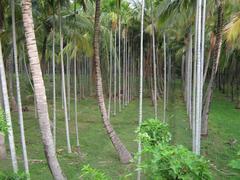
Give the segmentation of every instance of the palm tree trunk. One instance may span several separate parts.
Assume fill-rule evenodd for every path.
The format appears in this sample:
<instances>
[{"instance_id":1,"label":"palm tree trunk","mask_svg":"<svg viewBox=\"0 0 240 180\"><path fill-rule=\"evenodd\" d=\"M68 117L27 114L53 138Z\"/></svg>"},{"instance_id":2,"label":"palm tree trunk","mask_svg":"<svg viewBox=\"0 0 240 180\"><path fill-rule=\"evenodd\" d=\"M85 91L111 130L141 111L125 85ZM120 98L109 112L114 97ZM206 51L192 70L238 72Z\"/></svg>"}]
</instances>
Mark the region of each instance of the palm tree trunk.
<instances>
[{"instance_id":1,"label":"palm tree trunk","mask_svg":"<svg viewBox=\"0 0 240 180\"><path fill-rule=\"evenodd\" d=\"M100 23L100 0L96 0L95 22L94 27L94 61L96 69L96 88L98 100L99 108L101 112L103 120L104 126L109 136L111 141L117 152L122 163L129 163L132 158L131 154L130 154L126 148L122 143L113 128L108 118L108 114L106 108L104 100L103 90L102 83L102 79L100 65L99 45Z\"/></svg>"},{"instance_id":2,"label":"palm tree trunk","mask_svg":"<svg viewBox=\"0 0 240 180\"><path fill-rule=\"evenodd\" d=\"M60 31L60 50L61 66L62 82L63 103L64 107L65 121L66 135L67 147L68 153L71 153L70 135L69 130L68 114L67 101L66 94L65 77L64 67L63 54L63 40L61 19L61 8L59 8L60 10L59 19L60 29L59 27Z\"/></svg>"},{"instance_id":3,"label":"palm tree trunk","mask_svg":"<svg viewBox=\"0 0 240 180\"><path fill-rule=\"evenodd\" d=\"M118 28L119 28L118 31L119 32L118 35L118 73L119 71L118 76L119 74L118 79L118 94L119 108L119 112L121 112L121 18L119 13Z\"/></svg>"},{"instance_id":4,"label":"palm tree trunk","mask_svg":"<svg viewBox=\"0 0 240 180\"><path fill-rule=\"evenodd\" d=\"M166 122L166 109L167 101L166 103L167 99L167 91L166 93L167 89L167 66L166 62L167 64L166 59L167 59L166 55L167 57L166 48L166 36L164 32L164 100L163 115L163 122Z\"/></svg>"},{"instance_id":5,"label":"palm tree trunk","mask_svg":"<svg viewBox=\"0 0 240 180\"><path fill-rule=\"evenodd\" d=\"M221 50L222 44L222 39L223 21L223 7L222 0L218 0L216 1L217 9L217 17L216 28L217 26L216 33L216 42L213 53L213 62L211 75L206 92L204 99L204 103L202 115L202 135L207 135L208 133L208 116L210 109L210 102L211 104L213 90L215 78L217 73L219 63Z\"/></svg>"},{"instance_id":6,"label":"palm tree trunk","mask_svg":"<svg viewBox=\"0 0 240 180\"><path fill-rule=\"evenodd\" d=\"M117 49L116 44L116 39L117 41L116 37L117 33L116 35L116 31L115 29L114 42L115 42L114 49L114 111L113 115L116 116L116 107L117 109L116 104L117 95L116 97L117 93L116 91L117 81L117 60L116 47Z\"/></svg>"},{"instance_id":7,"label":"palm tree trunk","mask_svg":"<svg viewBox=\"0 0 240 180\"><path fill-rule=\"evenodd\" d=\"M68 109L68 119L70 122L70 113L71 115L70 111L71 101L70 86L70 64L69 55L67 52L67 63L66 67L67 71L66 69L67 73L66 71L67 75L67 104L68 106L67 105Z\"/></svg>"},{"instance_id":8,"label":"palm tree trunk","mask_svg":"<svg viewBox=\"0 0 240 180\"><path fill-rule=\"evenodd\" d=\"M203 81L203 70L204 62L203 64L204 58L204 45L205 37L204 39L205 29L205 22L204 17L205 19L206 1L204 0L199 0L197 3L196 24L196 39L195 49L196 47L195 54L195 60L196 66L194 70L195 71L194 84L195 82L194 89L195 90L194 95L196 96L194 100L195 102L194 106L195 114L194 112L195 119L193 119L194 124L193 131L193 138L194 136L193 145L193 152L199 155L200 154L201 140L201 129L202 109L202 101Z\"/></svg>"},{"instance_id":9,"label":"palm tree trunk","mask_svg":"<svg viewBox=\"0 0 240 180\"><path fill-rule=\"evenodd\" d=\"M167 65L168 65L167 70L167 92L166 90L167 94L167 98L166 103L168 107L168 104L171 91L171 85L172 71L172 62L171 51L169 48L168 52L169 52L168 56L168 60Z\"/></svg>"},{"instance_id":10,"label":"palm tree trunk","mask_svg":"<svg viewBox=\"0 0 240 180\"><path fill-rule=\"evenodd\" d=\"M41 131L45 154L50 170L54 178L60 180L64 180L65 178L62 172L56 156L55 151L52 134L51 132L47 101L45 88L40 65L34 30L34 27L32 13L32 5L31 0L22 0L22 10L24 27L27 47L30 64L33 80L35 92L36 102L38 111L40 128Z\"/></svg>"},{"instance_id":11,"label":"palm tree trunk","mask_svg":"<svg viewBox=\"0 0 240 180\"><path fill-rule=\"evenodd\" d=\"M198 26L198 19L199 21L198 14L199 9L198 6L198 1L196 4L195 27L195 31L194 44L194 55L193 72L193 82L192 93L193 97L192 102L192 111L193 109L192 116L192 151L195 152L196 152L196 143L197 139L196 132L196 89L197 81L196 83L197 71L197 44L198 36L197 38Z\"/></svg>"},{"instance_id":12,"label":"palm tree trunk","mask_svg":"<svg viewBox=\"0 0 240 180\"><path fill-rule=\"evenodd\" d=\"M192 128L192 34L190 31L189 35L188 56L188 86L187 91L188 99L187 97L188 101L188 108L189 124L190 128Z\"/></svg>"},{"instance_id":13,"label":"palm tree trunk","mask_svg":"<svg viewBox=\"0 0 240 180\"><path fill-rule=\"evenodd\" d=\"M110 65L109 70L109 95L108 110L108 117L110 120L111 112L111 106L112 90L112 56L113 58L112 53L112 49L113 51L112 46L113 43L112 38L112 31L111 29L110 38L110 63L109 67Z\"/></svg>"},{"instance_id":14,"label":"palm tree trunk","mask_svg":"<svg viewBox=\"0 0 240 180\"><path fill-rule=\"evenodd\" d=\"M8 58L9 58L7 62L8 70L8 74L9 88L10 104L11 110L15 112L17 112L17 105L16 100L14 96L13 79L13 72L14 74L13 69L13 52L11 49L11 51Z\"/></svg>"},{"instance_id":15,"label":"palm tree trunk","mask_svg":"<svg viewBox=\"0 0 240 180\"><path fill-rule=\"evenodd\" d=\"M141 17L141 34L140 51L140 75L139 98L139 116L138 123L139 128L141 127L143 116L142 118L143 111L142 113L143 101L143 67L144 62L143 64L144 59L143 55L144 51L143 47L144 43L143 37L144 29L144 14L145 4L145 0L142 0ZM142 148L141 141L139 138L138 143L138 153L140 154L138 158L138 166L142 165L141 164L141 158ZM137 180L140 180L141 178L141 171L140 167L137 171Z\"/></svg>"},{"instance_id":16,"label":"palm tree trunk","mask_svg":"<svg viewBox=\"0 0 240 180\"><path fill-rule=\"evenodd\" d=\"M4 106L5 114L6 119L8 127L8 134L10 150L12 162L13 169L14 173L17 173L18 171L17 159L16 155L14 139L13 131L12 127L12 123L10 109L8 94L7 84L6 80L4 64L3 59L1 43L1 37L0 40L0 69L1 85L3 97Z\"/></svg>"},{"instance_id":17,"label":"palm tree trunk","mask_svg":"<svg viewBox=\"0 0 240 180\"><path fill-rule=\"evenodd\" d=\"M21 98L20 83L19 79L18 60L17 45L16 40L16 36L15 17L15 4L14 0L11 0L11 8L12 22L12 26L13 44L14 60L15 66L16 82L17 98L17 102L19 118L19 122L21 138L22 149L24 165L25 172L28 176L29 179L29 168L28 161L26 144L25 139L24 125L23 118L22 105Z\"/></svg>"},{"instance_id":18,"label":"palm tree trunk","mask_svg":"<svg viewBox=\"0 0 240 180\"><path fill-rule=\"evenodd\" d=\"M131 50L130 46L131 48L130 43L130 37L129 39L129 47L127 48L129 48L128 52L128 56L127 71L127 93L128 91L127 96L127 101L129 105L130 99L130 58Z\"/></svg>"},{"instance_id":19,"label":"palm tree trunk","mask_svg":"<svg viewBox=\"0 0 240 180\"><path fill-rule=\"evenodd\" d=\"M182 88L185 95L184 86L185 88L185 56L183 55L182 57L181 70L182 85Z\"/></svg>"},{"instance_id":20,"label":"palm tree trunk","mask_svg":"<svg viewBox=\"0 0 240 180\"><path fill-rule=\"evenodd\" d=\"M123 82L122 80L123 88L123 95L122 97L123 101L122 99L123 106L122 106L124 109L125 105L125 96L126 90L125 83L126 71L126 67L125 69L126 65L126 55L125 57L126 51L126 42L125 44L126 40L126 34L124 29L123 45L124 46L123 49Z\"/></svg>"},{"instance_id":21,"label":"palm tree trunk","mask_svg":"<svg viewBox=\"0 0 240 180\"><path fill-rule=\"evenodd\" d=\"M75 104L74 105L75 109L74 107L75 115L75 122L76 138L77 143L76 141L76 143L78 148L80 148L79 138L78 125L77 107L77 103L78 99L77 94L77 60L76 53L75 51L74 60L74 100Z\"/></svg>"},{"instance_id":22,"label":"palm tree trunk","mask_svg":"<svg viewBox=\"0 0 240 180\"><path fill-rule=\"evenodd\" d=\"M156 57L155 42L155 30L153 18L153 4L152 0L151 1L151 12L152 28L152 40L153 56L153 73L154 89L154 109L155 119L157 119L158 112L157 111L157 79L156 64Z\"/></svg>"},{"instance_id":23,"label":"palm tree trunk","mask_svg":"<svg viewBox=\"0 0 240 180\"><path fill-rule=\"evenodd\" d=\"M55 59L55 20L54 18L52 33L52 39L53 37L52 42L52 68L53 84L53 136L55 150L56 148L56 76Z\"/></svg>"},{"instance_id":24,"label":"palm tree trunk","mask_svg":"<svg viewBox=\"0 0 240 180\"><path fill-rule=\"evenodd\" d=\"M25 45L23 45L23 60L25 71L27 75L27 78L32 89L32 90L34 94L34 89L31 79L29 71L27 66L25 52ZM33 95L34 99L34 104L35 118L37 118L38 117L37 112L36 102L36 98L35 95Z\"/></svg>"}]
</instances>

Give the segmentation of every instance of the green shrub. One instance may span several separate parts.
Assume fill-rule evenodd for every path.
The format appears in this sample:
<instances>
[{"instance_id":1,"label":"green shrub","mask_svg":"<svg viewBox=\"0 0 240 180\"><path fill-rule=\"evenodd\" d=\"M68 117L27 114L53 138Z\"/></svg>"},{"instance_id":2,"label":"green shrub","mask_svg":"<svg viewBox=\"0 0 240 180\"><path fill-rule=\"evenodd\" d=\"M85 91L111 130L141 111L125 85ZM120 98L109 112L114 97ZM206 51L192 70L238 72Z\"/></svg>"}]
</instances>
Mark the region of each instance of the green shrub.
<instances>
[{"instance_id":1,"label":"green shrub","mask_svg":"<svg viewBox=\"0 0 240 180\"><path fill-rule=\"evenodd\" d=\"M110 178L108 177L102 172L98 170L91 167L89 166L91 165L85 165L81 170L81 174L80 179L87 180L110 180Z\"/></svg>"},{"instance_id":2,"label":"green shrub","mask_svg":"<svg viewBox=\"0 0 240 180\"><path fill-rule=\"evenodd\" d=\"M12 173L0 172L0 180L27 180L27 175L24 173L19 173L15 174L17 173Z\"/></svg>"},{"instance_id":3,"label":"green shrub","mask_svg":"<svg viewBox=\"0 0 240 180\"><path fill-rule=\"evenodd\" d=\"M160 180L207 180L211 179L211 175L209 169L209 162L200 156L198 156L182 146L176 146L170 145L171 135L168 130L167 125L157 120L150 119L144 122L138 131L140 140L141 140L143 145L143 149L141 153L142 158L142 162L139 168L142 169L147 179Z\"/></svg>"},{"instance_id":4,"label":"green shrub","mask_svg":"<svg viewBox=\"0 0 240 180\"><path fill-rule=\"evenodd\" d=\"M6 134L8 130L8 126L6 120L5 122L4 114L1 108L0 110L0 132L4 133L5 134Z\"/></svg>"},{"instance_id":5,"label":"green shrub","mask_svg":"<svg viewBox=\"0 0 240 180\"><path fill-rule=\"evenodd\" d=\"M240 150L237 155L238 155L238 158L236 160L232 160L229 164L230 167L234 169L240 170Z\"/></svg>"},{"instance_id":6,"label":"green shrub","mask_svg":"<svg viewBox=\"0 0 240 180\"><path fill-rule=\"evenodd\" d=\"M182 180L206 180L211 179L209 168L209 163L201 157L194 154L182 146L173 146L166 144L160 144L156 146L150 151L144 152L148 154L148 158L142 162L144 163L144 167L145 174L150 177L147 179L158 179L175 180L173 179Z\"/></svg>"},{"instance_id":7,"label":"green shrub","mask_svg":"<svg viewBox=\"0 0 240 180\"><path fill-rule=\"evenodd\" d=\"M169 143L171 139L171 135L169 132L169 130L167 124L163 123L162 123L158 120L153 119L149 119L142 123L141 127L137 131L139 140L140 138L142 143L142 144L146 146L149 145L149 146L153 146L157 145L161 143Z\"/></svg>"}]
</instances>

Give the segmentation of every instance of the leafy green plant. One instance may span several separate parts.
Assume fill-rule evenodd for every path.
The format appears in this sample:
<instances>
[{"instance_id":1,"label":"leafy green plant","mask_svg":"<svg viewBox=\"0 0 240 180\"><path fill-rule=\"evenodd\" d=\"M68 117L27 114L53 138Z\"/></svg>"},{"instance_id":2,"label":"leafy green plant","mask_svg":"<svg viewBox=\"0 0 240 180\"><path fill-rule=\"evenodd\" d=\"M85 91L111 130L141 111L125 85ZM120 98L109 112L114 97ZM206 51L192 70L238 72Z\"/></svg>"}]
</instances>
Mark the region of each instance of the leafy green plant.
<instances>
[{"instance_id":1,"label":"leafy green plant","mask_svg":"<svg viewBox=\"0 0 240 180\"><path fill-rule=\"evenodd\" d=\"M0 179L3 180L27 180L27 175L26 174L22 172L16 173L12 173L0 172Z\"/></svg>"},{"instance_id":2,"label":"leafy green plant","mask_svg":"<svg viewBox=\"0 0 240 180\"><path fill-rule=\"evenodd\" d=\"M188 180L194 180L211 179L209 168L209 162L204 159L194 154L182 146L173 146L165 144L159 144L150 150L143 152L148 154L148 158L144 160L144 164L143 167L146 174L149 178L147 179L162 179L171 180L175 179Z\"/></svg>"},{"instance_id":3,"label":"leafy green plant","mask_svg":"<svg viewBox=\"0 0 240 180\"><path fill-rule=\"evenodd\" d=\"M6 134L8 130L8 126L6 120L5 122L4 114L1 108L0 111L0 131L1 133Z\"/></svg>"},{"instance_id":4,"label":"leafy green plant","mask_svg":"<svg viewBox=\"0 0 240 180\"><path fill-rule=\"evenodd\" d=\"M161 143L169 143L171 140L171 135L169 132L169 130L167 124L163 123L162 123L158 120L153 119L149 119L149 120L144 121L141 126L137 131L138 135L138 137L144 145L148 145L153 146L157 145Z\"/></svg>"},{"instance_id":5,"label":"leafy green plant","mask_svg":"<svg viewBox=\"0 0 240 180\"><path fill-rule=\"evenodd\" d=\"M209 168L209 162L200 156L196 155L184 147L182 146L176 146L170 145L171 135L168 130L167 125L157 120L150 119L144 122L138 131L140 140L141 140L143 145L143 149L141 153L142 158L142 162L139 168L143 170L147 179L162 180L207 180L211 179L211 174Z\"/></svg>"},{"instance_id":6,"label":"leafy green plant","mask_svg":"<svg viewBox=\"0 0 240 180\"><path fill-rule=\"evenodd\" d=\"M108 177L102 172L98 170L91 167L89 166L91 165L85 165L81 170L81 174L80 178L86 180L110 180L110 178Z\"/></svg>"},{"instance_id":7,"label":"leafy green plant","mask_svg":"<svg viewBox=\"0 0 240 180\"><path fill-rule=\"evenodd\" d=\"M238 159L234 160L232 160L229 164L230 167L234 169L240 170L240 150L237 155L238 157Z\"/></svg>"}]
</instances>

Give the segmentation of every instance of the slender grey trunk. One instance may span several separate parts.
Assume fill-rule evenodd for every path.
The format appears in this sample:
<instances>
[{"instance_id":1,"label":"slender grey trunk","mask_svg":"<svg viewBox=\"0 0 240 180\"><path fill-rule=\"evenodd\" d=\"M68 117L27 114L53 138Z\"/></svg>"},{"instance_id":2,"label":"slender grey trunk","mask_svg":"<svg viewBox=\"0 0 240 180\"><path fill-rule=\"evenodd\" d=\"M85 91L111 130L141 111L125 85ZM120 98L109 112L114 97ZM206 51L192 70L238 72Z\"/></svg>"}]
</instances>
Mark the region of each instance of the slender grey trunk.
<instances>
[{"instance_id":1,"label":"slender grey trunk","mask_svg":"<svg viewBox=\"0 0 240 180\"><path fill-rule=\"evenodd\" d=\"M125 100L126 90L126 30L124 30L124 34L123 49L123 107L125 107L126 99Z\"/></svg>"},{"instance_id":2,"label":"slender grey trunk","mask_svg":"<svg viewBox=\"0 0 240 180\"><path fill-rule=\"evenodd\" d=\"M113 40L112 35L112 31L111 29L110 38L110 63L109 67L110 65L109 70L109 95L108 110L108 117L110 120L111 112L111 106L112 90L112 58L113 58L112 54L113 48L112 49L113 42L112 42Z\"/></svg>"},{"instance_id":3,"label":"slender grey trunk","mask_svg":"<svg viewBox=\"0 0 240 180\"><path fill-rule=\"evenodd\" d=\"M167 61L166 63L167 56L166 58L167 55L166 50L166 36L164 32L164 103L163 112L164 110L163 115L163 122L166 122L166 109L167 101L166 103L167 99L167 91L166 93L167 89L167 66L166 68L167 64L166 65Z\"/></svg>"},{"instance_id":4,"label":"slender grey trunk","mask_svg":"<svg viewBox=\"0 0 240 180\"><path fill-rule=\"evenodd\" d=\"M185 57L183 54L182 58L181 71L182 85L183 91L185 95Z\"/></svg>"},{"instance_id":5,"label":"slender grey trunk","mask_svg":"<svg viewBox=\"0 0 240 180\"><path fill-rule=\"evenodd\" d=\"M62 82L62 90L64 110L65 118L66 133L67 147L68 153L71 153L70 135L69 132L69 126L67 103L66 95L65 78L64 66L63 55L63 37L62 33L61 18L61 13L59 17L60 31L60 50L61 66Z\"/></svg>"},{"instance_id":6,"label":"slender grey trunk","mask_svg":"<svg viewBox=\"0 0 240 180\"><path fill-rule=\"evenodd\" d=\"M55 66L55 21L54 19L52 34L53 37L52 42L52 68L53 84L53 136L55 151L56 149L56 78L55 73L56 75L55 69L56 71Z\"/></svg>"},{"instance_id":7,"label":"slender grey trunk","mask_svg":"<svg viewBox=\"0 0 240 180\"><path fill-rule=\"evenodd\" d=\"M11 7L12 23L12 27L13 43L14 61L15 65L16 83L17 99L17 103L19 118L18 117L19 122L21 138L22 149L24 165L25 172L27 175L29 180L30 177L28 161L26 144L25 139L25 135L23 118L22 107L21 97L20 84L19 76L18 63L18 56L17 49L16 36L15 17L15 4L14 0L11 0Z\"/></svg>"},{"instance_id":8,"label":"slender grey trunk","mask_svg":"<svg viewBox=\"0 0 240 180\"><path fill-rule=\"evenodd\" d=\"M126 30L126 37L125 35L126 41L126 47L125 54L126 52L125 57L125 106L127 106L128 102L127 97L128 89L127 91L128 86L127 82L128 74L127 76L128 72L128 68L127 70L128 64L128 35Z\"/></svg>"},{"instance_id":9,"label":"slender grey trunk","mask_svg":"<svg viewBox=\"0 0 240 180\"><path fill-rule=\"evenodd\" d=\"M7 59L8 73L9 88L10 104L11 110L15 112L17 111L17 104L14 96L13 79L13 73L14 75L13 68L13 51L11 50L9 57L8 61Z\"/></svg>"},{"instance_id":10,"label":"slender grey trunk","mask_svg":"<svg viewBox=\"0 0 240 180\"><path fill-rule=\"evenodd\" d=\"M143 47L144 43L143 41L144 23L144 14L145 4L145 0L142 0L141 18L141 34L140 51L140 79L139 99L139 127L141 126L142 122L142 118L143 95L143 59ZM140 154L138 158L138 164L140 167L141 161L141 154L142 150L141 141L140 139L138 142L138 153ZM139 168L137 172L137 180L141 180L141 169Z\"/></svg>"},{"instance_id":11,"label":"slender grey trunk","mask_svg":"<svg viewBox=\"0 0 240 180\"><path fill-rule=\"evenodd\" d=\"M9 101L8 94L7 84L6 80L4 64L3 59L1 43L1 37L0 39L0 71L1 85L3 97L4 106L5 114L6 119L8 127L8 134L10 150L12 162L13 169L14 173L17 173L18 171L18 167L16 154L15 147L13 131L12 125L12 121L11 117Z\"/></svg>"},{"instance_id":12,"label":"slender grey trunk","mask_svg":"<svg viewBox=\"0 0 240 180\"><path fill-rule=\"evenodd\" d=\"M168 106L169 99L171 88L171 80L172 76L171 78L172 68L171 52L169 49L168 57L168 61L167 65L168 63L167 72L167 92L166 90L167 94L167 98L166 103L167 105L165 106Z\"/></svg>"},{"instance_id":13,"label":"slender grey trunk","mask_svg":"<svg viewBox=\"0 0 240 180\"><path fill-rule=\"evenodd\" d=\"M153 18L153 4L152 0L151 1L151 12L152 28L152 40L153 56L153 73L154 89L154 109L155 119L157 119L158 112L157 109L158 109L157 106L157 79L156 64L156 57L155 42L155 30Z\"/></svg>"},{"instance_id":14,"label":"slender grey trunk","mask_svg":"<svg viewBox=\"0 0 240 180\"><path fill-rule=\"evenodd\" d=\"M117 82L117 58L116 47L117 49L116 44L117 40L116 35L117 37L116 31L115 29L114 42L115 42L114 49L114 111L113 115L116 116L116 107L117 109L116 104L117 95L116 97L117 93L116 91L117 89L116 90Z\"/></svg>"},{"instance_id":15,"label":"slender grey trunk","mask_svg":"<svg viewBox=\"0 0 240 180\"><path fill-rule=\"evenodd\" d=\"M119 74L118 79L118 92L119 96L118 94L119 108L120 113L121 111L121 17L119 13L119 17L118 28L119 26L118 33L119 31L118 36L119 34L118 41L118 68L119 72L118 70L119 73L118 76Z\"/></svg>"},{"instance_id":16,"label":"slender grey trunk","mask_svg":"<svg viewBox=\"0 0 240 180\"><path fill-rule=\"evenodd\" d=\"M192 128L192 34L190 31L189 36L188 53L188 64L187 68L188 66L187 72L188 80L187 93L186 91L187 95L187 99L188 109L187 107L188 111L189 121L190 128Z\"/></svg>"},{"instance_id":17,"label":"slender grey trunk","mask_svg":"<svg viewBox=\"0 0 240 180\"><path fill-rule=\"evenodd\" d=\"M75 51L74 58L74 103L75 101L74 106L75 118L75 122L76 138L76 144L79 149L80 146L79 139L78 124L77 107L78 109L77 103L78 99L77 94L77 60L76 53Z\"/></svg>"},{"instance_id":18,"label":"slender grey trunk","mask_svg":"<svg viewBox=\"0 0 240 180\"><path fill-rule=\"evenodd\" d=\"M194 123L195 127L192 129L196 132L193 133L195 140L193 140L194 145L193 146L193 150L196 154L200 154L201 136L201 129L202 109L202 99L203 83L202 85L203 79L203 64L204 56L203 58L204 39L205 27L204 29L205 24L202 17L205 15L205 10L204 6L206 5L206 1L199 0L197 3L196 24L196 34L197 38L194 40L197 40L196 47L196 73L196 77L195 82L196 84L194 88L196 97L195 100L195 119L193 120L195 124Z\"/></svg>"},{"instance_id":19,"label":"slender grey trunk","mask_svg":"<svg viewBox=\"0 0 240 180\"><path fill-rule=\"evenodd\" d=\"M67 56L67 57L66 72L67 70L66 74L67 72L67 99L68 103L67 101L68 107L68 119L70 122L70 118L71 112L70 114L71 110L70 112L71 100L71 96L70 92L71 94L70 89L70 69L69 54L67 53L66 52Z\"/></svg>"}]
</instances>

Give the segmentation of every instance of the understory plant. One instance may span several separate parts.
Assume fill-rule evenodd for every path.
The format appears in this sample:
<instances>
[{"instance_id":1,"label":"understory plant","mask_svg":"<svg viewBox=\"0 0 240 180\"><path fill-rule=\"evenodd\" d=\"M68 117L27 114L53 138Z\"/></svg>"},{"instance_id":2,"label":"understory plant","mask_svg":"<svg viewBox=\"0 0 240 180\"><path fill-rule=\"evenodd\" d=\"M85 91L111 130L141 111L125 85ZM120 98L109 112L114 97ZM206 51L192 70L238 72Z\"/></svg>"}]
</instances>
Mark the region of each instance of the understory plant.
<instances>
[{"instance_id":1,"label":"understory plant","mask_svg":"<svg viewBox=\"0 0 240 180\"><path fill-rule=\"evenodd\" d=\"M81 174L80 179L87 180L110 180L110 178L106 176L104 172L101 172L101 171L91 167L90 165L85 165L81 170Z\"/></svg>"},{"instance_id":2,"label":"understory plant","mask_svg":"<svg viewBox=\"0 0 240 180\"><path fill-rule=\"evenodd\" d=\"M229 163L229 166L234 169L240 170L240 150L237 155L239 157L237 159L233 160Z\"/></svg>"},{"instance_id":3,"label":"understory plant","mask_svg":"<svg viewBox=\"0 0 240 180\"><path fill-rule=\"evenodd\" d=\"M8 126L6 120L5 122L4 114L1 108L0 109L0 133L6 134L8 130Z\"/></svg>"},{"instance_id":4,"label":"understory plant","mask_svg":"<svg viewBox=\"0 0 240 180\"><path fill-rule=\"evenodd\" d=\"M169 132L168 127L165 123L162 123L158 120L151 119L144 122L141 127L137 130L139 139L142 143L143 149L140 155L142 156L142 162L139 168L143 170L144 174L148 179L159 180L207 180L211 179L211 176L209 168L209 162L202 157L196 155L181 145L177 146L170 145L171 135Z\"/></svg>"},{"instance_id":5,"label":"understory plant","mask_svg":"<svg viewBox=\"0 0 240 180\"><path fill-rule=\"evenodd\" d=\"M22 172L17 173L13 173L3 172L0 171L0 179L3 180L26 180L28 179L26 174Z\"/></svg>"}]
</instances>

